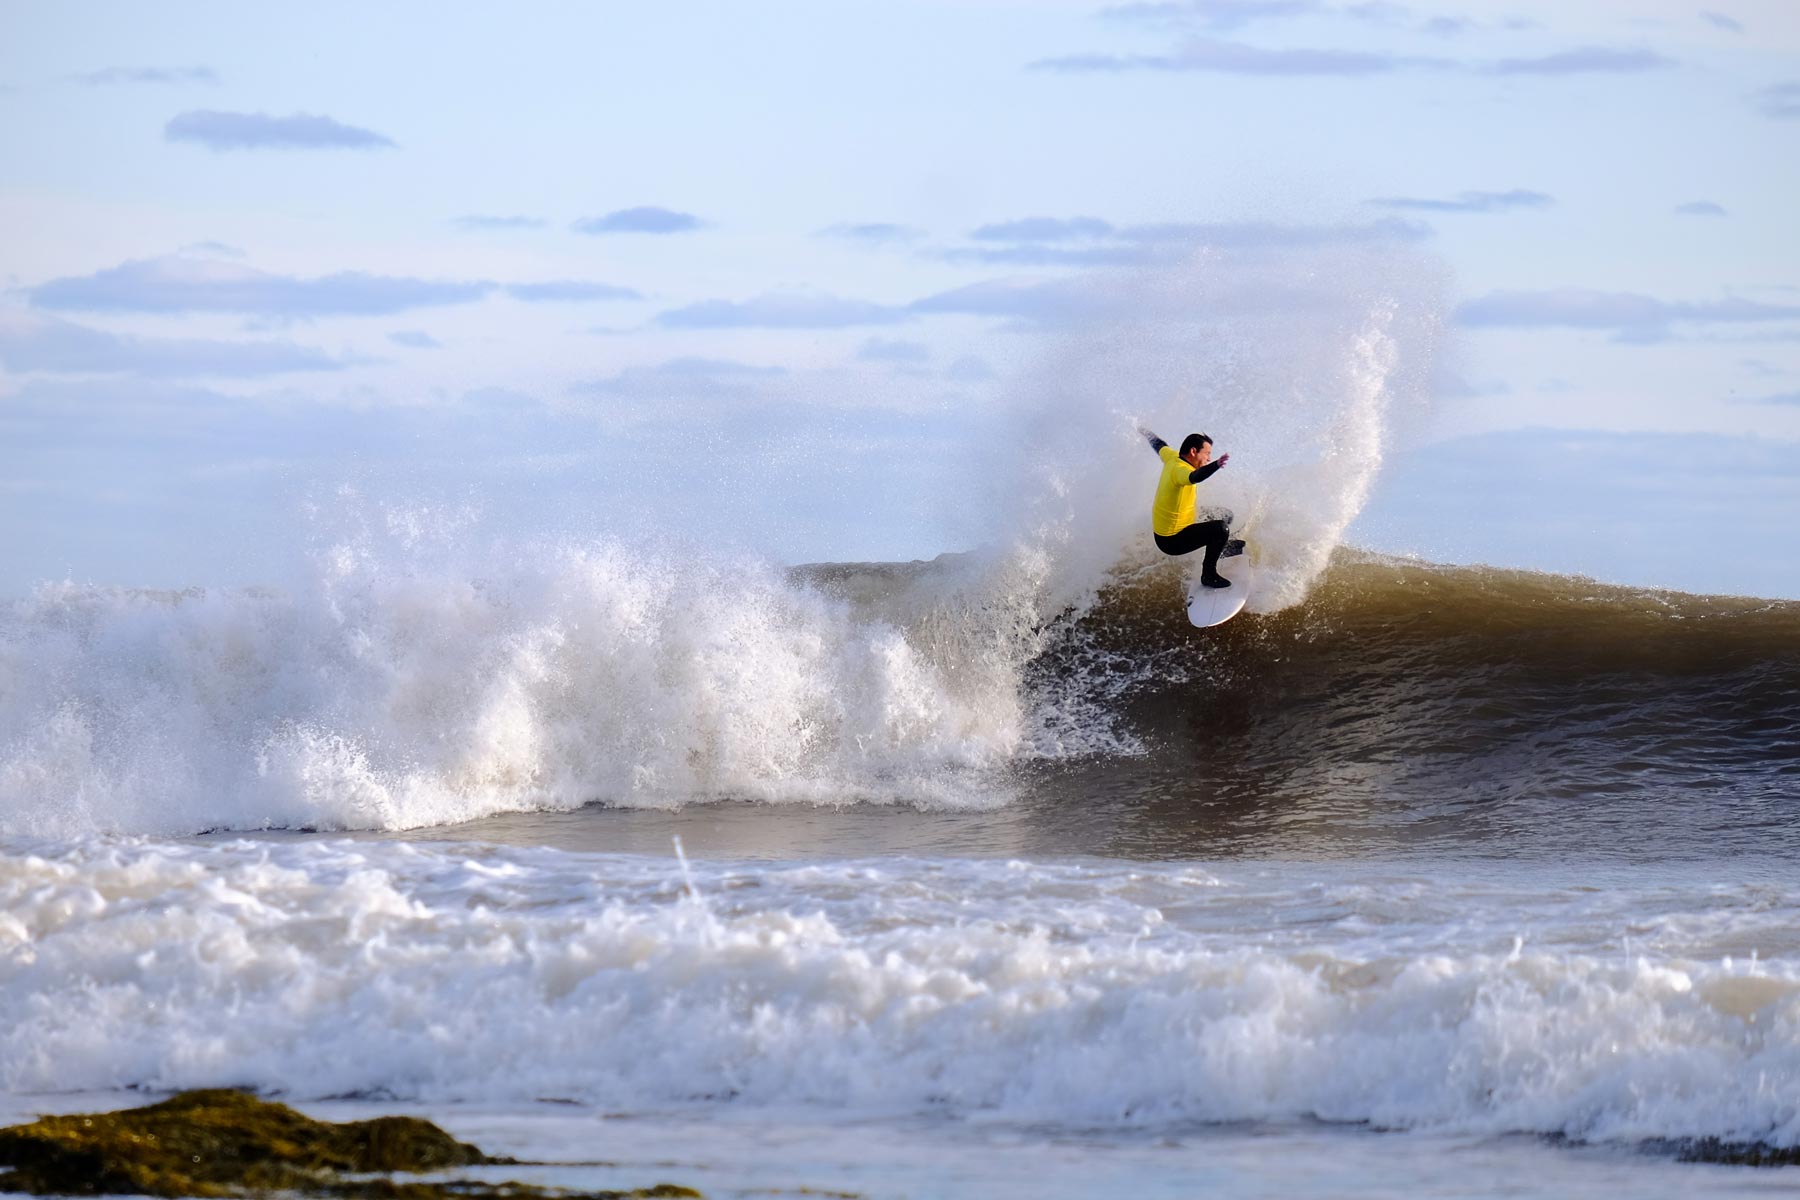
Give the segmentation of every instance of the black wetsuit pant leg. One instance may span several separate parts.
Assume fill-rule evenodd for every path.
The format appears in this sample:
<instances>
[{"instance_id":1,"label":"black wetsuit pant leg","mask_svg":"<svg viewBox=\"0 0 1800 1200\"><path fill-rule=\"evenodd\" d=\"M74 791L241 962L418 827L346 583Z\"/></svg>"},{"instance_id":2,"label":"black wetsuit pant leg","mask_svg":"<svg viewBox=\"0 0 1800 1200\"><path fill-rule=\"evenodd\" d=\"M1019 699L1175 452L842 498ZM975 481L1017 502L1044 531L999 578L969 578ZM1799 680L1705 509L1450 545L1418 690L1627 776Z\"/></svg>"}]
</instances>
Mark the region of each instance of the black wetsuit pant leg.
<instances>
[{"instance_id":1,"label":"black wetsuit pant leg","mask_svg":"<svg viewBox=\"0 0 1800 1200\"><path fill-rule=\"evenodd\" d=\"M1216 571L1217 562L1229 538L1229 526L1226 520L1211 520L1190 525L1171 535L1154 535L1155 544L1163 553L1173 556L1185 555L1204 547L1203 574L1210 575Z\"/></svg>"}]
</instances>

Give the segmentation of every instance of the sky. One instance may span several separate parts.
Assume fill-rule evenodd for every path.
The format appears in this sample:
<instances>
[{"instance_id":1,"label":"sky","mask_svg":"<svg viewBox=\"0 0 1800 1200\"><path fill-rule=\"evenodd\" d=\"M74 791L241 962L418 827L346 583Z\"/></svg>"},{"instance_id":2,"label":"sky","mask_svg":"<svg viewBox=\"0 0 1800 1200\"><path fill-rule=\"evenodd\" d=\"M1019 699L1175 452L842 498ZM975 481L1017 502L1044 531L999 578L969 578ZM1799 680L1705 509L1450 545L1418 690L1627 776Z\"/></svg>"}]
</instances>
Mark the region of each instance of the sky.
<instances>
[{"instance_id":1,"label":"sky","mask_svg":"<svg viewBox=\"0 0 1800 1200\"><path fill-rule=\"evenodd\" d=\"M1263 0L554 4L2 3L0 36L0 595L50 580L159 587L277 583L315 547L397 505L533 536L630 536L673 524L703 546L750 545L786 560L923 558L991 538L1007 502L948 481L1028 450L1033 423L1062 419L1031 393L1095 327L1126 328L1116 299L1206 271L1278 291L1324 286L1379 306L1357 263L1442 329L1399 350L1429 360L1352 541L1385 552L1585 574L1617 582L1800 598L1800 7L1789 0L1445 0L1444 4ZM1162 375L1120 378L1119 411L1188 415Z\"/></svg>"}]
</instances>

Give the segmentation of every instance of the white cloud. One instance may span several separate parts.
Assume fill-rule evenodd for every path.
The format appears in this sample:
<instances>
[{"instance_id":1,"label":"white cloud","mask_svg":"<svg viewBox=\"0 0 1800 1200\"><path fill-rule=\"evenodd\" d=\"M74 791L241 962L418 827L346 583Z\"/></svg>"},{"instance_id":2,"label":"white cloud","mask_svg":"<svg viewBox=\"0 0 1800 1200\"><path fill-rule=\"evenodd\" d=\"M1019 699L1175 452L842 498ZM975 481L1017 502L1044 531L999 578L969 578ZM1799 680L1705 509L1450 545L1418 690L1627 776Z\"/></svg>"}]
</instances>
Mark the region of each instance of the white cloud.
<instances>
[{"instance_id":1,"label":"white cloud","mask_svg":"<svg viewBox=\"0 0 1800 1200\"><path fill-rule=\"evenodd\" d=\"M1390 73L1406 68L1451 65L1434 58L1353 51L1306 49L1269 49L1222 39L1198 37L1187 40L1170 53L1122 55L1087 53L1038 60L1029 65L1034 69L1065 73L1118 72L1140 70L1280 76L1366 76Z\"/></svg>"},{"instance_id":2,"label":"white cloud","mask_svg":"<svg viewBox=\"0 0 1800 1200\"><path fill-rule=\"evenodd\" d=\"M580 219L572 224L573 231L591 235L627 233L656 234L670 234L694 231L704 227L699 218L691 214L652 206L645 206L614 211L600 217Z\"/></svg>"},{"instance_id":3,"label":"white cloud","mask_svg":"<svg viewBox=\"0 0 1800 1200\"><path fill-rule=\"evenodd\" d=\"M548 224L545 219L518 215L505 216L472 214L458 217L453 222L456 228L465 231L502 231L545 228Z\"/></svg>"},{"instance_id":4,"label":"white cloud","mask_svg":"<svg viewBox=\"0 0 1800 1200\"><path fill-rule=\"evenodd\" d=\"M1651 51L1641 49L1625 50L1603 47L1588 46L1543 56L1501 59L1490 68L1495 74L1556 76L1595 73L1632 73L1670 68L1677 65L1676 61Z\"/></svg>"},{"instance_id":5,"label":"white cloud","mask_svg":"<svg viewBox=\"0 0 1800 1200\"><path fill-rule=\"evenodd\" d=\"M1110 292L1079 279L1033 280L1002 279L975 283L925 297L910 306L914 312L925 314L950 314L1013 318L1037 324L1054 324L1100 315L1116 306L1118 300Z\"/></svg>"},{"instance_id":6,"label":"white cloud","mask_svg":"<svg viewBox=\"0 0 1800 1200\"><path fill-rule=\"evenodd\" d=\"M575 302L643 299L642 294L630 288L604 283L584 281L545 281L507 285L504 289L505 293L515 299L528 302Z\"/></svg>"},{"instance_id":7,"label":"white cloud","mask_svg":"<svg viewBox=\"0 0 1800 1200\"><path fill-rule=\"evenodd\" d=\"M871 338L863 343L856 355L859 361L907 364L921 364L930 360L931 354L929 347L922 343L912 341Z\"/></svg>"},{"instance_id":8,"label":"white cloud","mask_svg":"<svg viewBox=\"0 0 1800 1200\"><path fill-rule=\"evenodd\" d=\"M1800 305L1779 305L1737 298L1697 302L1670 302L1639 294L1574 288L1541 291L1499 291L1462 303L1455 312L1458 323L1469 328L1564 328L1612 331L1620 341L1649 342L1669 340L1672 326L1772 322L1800 319Z\"/></svg>"},{"instance_id":9,"label":"white cloud","mask_svg":"<svg viewBox=\"0 0 1800 1200\"><path fill-rule=\"evenodd\" d=\"M1371 199L1368 204L1398 210L1455 213L1486 213L1523 208L1544 208L1555 204L1554 198L1544 193L1523 189L1514 189L1506 192L1465 191L1453 199L1441 199L1402 197L1383 197Z\"/></svg>"},{"instance_id":10,"label":"white cloud","mask_svg":"<svg viewBox=\"0 0 1800 1200\"><path fill-rule=\"evenodd\" d=\"M217 152L250 149L310 150L343 148L360 149L395 148L397 143L384 135L341 123L327 116L304 114L276 117L265 114L194 110L177 115L165 125L165 140L195 142Z\"/></svg>"},{"instance_id":11,"label":"white cloud","mask_svg":"<svg viewBox=\"0 0 1800 1200\"><path fill-rule=\"evenodd\" d=\"M138 68L116 67L73 76L76 81L89 86L102 86L122 84L171 84L196 83L216 85L220 77L210 68L199 66L182 68Z\"/></svg>"},{"instance_id":12,"label":"white cloud","mask_svg":"<svg viewBox=\"0 0 1800 1200\"><path fill-rule=\"evenodd\" d=\"M1417 221L1390 217L1368 222L1324 225L1292 224L1266 221L1161 223L1118 227L1096 217L1059 218L1035 217L981 227L972 235L996 244L954 248L939 253L947 261L1021 267L1059 266L1084 268L1154 266L1203 248L1245 250L1282 250L1351 245L1402 244L1420 241L1432 235L1431 227Z\"/></svg>"},{"instance_id":13,"label":"white cloud","mask_svg":"<svg viewBox=\"0 0 1800 1200\"><path fill-rule=\"evenodd\" d=\"M1800 119L1800 82L1784 82L1763 89L1756 94L1756 102L1763 115L1776 119Z\"/></svg>"},{"instance_id":14,"label":"white cloud","mask_svg":"<svg viewBox=\"0 0 1800 1200\"><path fill-rule=\"evenodd\" d=\"M116 334L21 310L0 310L0 361L13 373L84 374L124 374L163 378L212 377L256 377L298 372L338 370L346 364L318 350L284 341L229 342L213 340L148 338Z\"/></svg>"},{"instance_id":15,"label":"white cloud","mask_svg":"<svg viewBox=\"0 0 1800 1200\"><path fill-rule=\"evenodd\" d=\"M1187 0L1181 3L1134 3L1113 6L1102 11L1102 17L1118 21L1180 26L1195 25L1219 31L1230 31L1258 21L1280 20L1320 14L1330 10L1319 0Z\"/></svg>"},{"instance_id":16,"label":"white cloud","mask_svg":"<svg viewBox=\"0 0 1800 1200\"><path fill-rule=\"evenodd\" d=\"M923 231L902 224L878 223L837 224L819 231L819 235L875 245L912 242L924 236Z\"/></svg>"},{"instance_id":17,"label":"white cloud","mask_svg":"<svg viewBox=\"0 0 1800 1200\"><path fill-rule=\"evenodd\" d=\"M765 328L770 329L824 329L893 324L909 319L905 309L813 292L771 292L742 302L709 299L659 314L655 322L664 328L687 329Z\"/></svg>"},{"instance_id":18,"label":"white cloud","mask_svg":"<svg viewBox=\"0 0 1800 1200\"><path fill-rule=\"evenodd\" d=\"M627 368L610 376L574 383L570 388L573 393L593 395L605 394L654 397L694 388L708 395L716 395L721 388L741 387L786 376L789 372L781 366L762 366L731 360L689 356L669 360L649 366Z\"/></svg>"},{"instance_id":19,"label":"white cloud","mask_svg":"<svg viewBox=\"0 0 1800 1200\"><path fill-rule=\"evenodd\" d=\"M1106 221L1092 217L1060 218L1037 216L982 226L969 235L973 240L1016 242L1053 242L1102 238L1115 232L1114 227Z\"/></svg>"},{"instance_id":20,"label":"white cloud","mask_svg":"<svg viewBox=\"0 0 1800 1200\"><path fill-rule=\"evenodd\" d=\"M431 281L347 271L310 279L276 275L237 263L184 255L132 261L85 276L56 279L26 290L31 304L42 309L154 313L227 312L278 318L306 318L331 315L386 315L415 308L472 302L489 294L496 286L488 282Z\"/></svg>"}]
</instances>

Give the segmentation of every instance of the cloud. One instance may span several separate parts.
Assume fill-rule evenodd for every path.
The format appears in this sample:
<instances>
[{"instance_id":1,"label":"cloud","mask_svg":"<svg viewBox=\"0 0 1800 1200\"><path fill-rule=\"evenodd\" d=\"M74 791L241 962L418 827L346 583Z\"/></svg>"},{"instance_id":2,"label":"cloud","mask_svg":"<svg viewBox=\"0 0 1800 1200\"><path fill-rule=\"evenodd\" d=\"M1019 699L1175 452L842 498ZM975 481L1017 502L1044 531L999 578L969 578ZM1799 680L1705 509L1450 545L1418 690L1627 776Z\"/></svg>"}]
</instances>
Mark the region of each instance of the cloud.
<instances>
[{"instance_id":1,"label":"cloud","mask_svg":"<svg viewBox=\"0 0 1800 1200\"><path fill-rule=\"evenodd\" d=\"M895 223L863 223L859 224L836 224L820 231L818 235L874 244L885 244L914 241L924 236L922 231Z\"/></svg>"},{"instance_id":2,"label":"cloud","mask_svg":"<svg viewBox=\"0 0 1800 1200\"><path fill-rule=\"evenodd\" d=\"M911 341L871 338L862 345L855 356L862 361L907 364L921 364L930 360L931 352L925 344Z\"/></svg>"},{"instance_id":3,"label":"cloud","mask_svg":"<svg viewBox=\"0 0 1800 1200\"><path fill-rule=\"evenodd\" d=\"M1517 208L1541 208L1555 204L1554 198L1544 193L1520 189L1504 192L1465 191L1453 200L1400 197L1382 197L1369 200L1368 204L1398 210L1455 213L1485 213Z\"/></svg>"},{"instance_id":4,"label":"cloud","mask_svg":"<svg viewBox=\"0 0 1800 1200\"><path fill-rule=\"evenodd\" d=\"M789 372L784 367L743 363L739 361L690 356L684 356L666 361L652 368L646 368L646 372L668 377L715 379L728 376L742 378L771 378L785 375Z\"/></svg>"},{"instance_id":5,"label":"cloud","mask_svg":"<svg viewBox=\"0 0 1800 1200\"><path fill-rule=\"evenodd\" d=\"M1034 324L1058 324L1100 315L1114 307L1113 296L1081 279L1039 280L1001 279L971 284L922 298L909 306L913 312L924 314L949 314L1012 318Z\"/></svg>"},{"instance_id":6,"label":"cloud","mask_svg":"<svg viewBox=\"0 0 1800 1200\"><path fill-rule=\"evenodd\" d=\"M523 229L537 229L546 227L548 223L545 219L523 216L477 215L460 216L453 221L455 227L464 231L499 231Z\"/></svg>"},{"instance_id":7,"label":"cloud","mask_svg":"<svg viewBox=\"0 0 1800 1200\"><path fill-rule=\"evenodd\" d=\"M183 246L178 253L189 256L229 258L230 259L242 259L248 256L243 250L224 243L213 241L202 241Z\"/></svg>"},{"instance_id":8,"label":"cloud","mask_svg":"<svg viewBox=\"0 0 1800 1200\"><path fill-rule=\"evenodd\" d=\"M984 359L974 355L964 355L953 362L944 370L945 378L954 382L965 383L980 383L990 381L998 377L997 371Z\"/></svg>"},{"instance_id":9,"label":"cloud","mask_svg":"<svg viewBox=\"0 0 1800 1200\"><path fill-rule=\"evenodd\" d=\"M652 206L645 206L614 211L601 217L580 219L573 223L572 230L583 234L598 235L617 233L671 234L696 230L702 227L702 222L694 215Z\"/></svg>"},{"instance_id":10,"label":"cloud","mask_svg":"<svg viewBox=\"0 0 1800 1200\"><path fill-rule=\"evenodd\" d=\"M1396 217L1355 224L1305 225L1259 222L1166 223L1116 227L1096 218L1076 218L1062 223L1053 218L1029 218L983 228L991 237L1043 234L1056 238L1088 235L1087 245L1071 246L1049 241L950 249L940 256L950 261L1021 267L1038 266L1101 267L1147 265L1201 248L1270 250L1419 241L1432 235L1429 225ZM1103 226L1110 236L1100 235Z\"/></svg>"},{"instance_id":11,"label":"cloud","mask_svg":"<svg viewBox=\"0 0 1800 1200\"><path fill-rule=\"evenodd\" d=\"M1746 32L1744 25L1730 16L1717 12L1707 11L1700 14L1701 19L1714 27L1735 33L1742 33Z\"/></svg>"},{"instance_id":12,"label":"cloud","mask_svg":"<svg viewBox=\"0 0 1800 1200\"><path fill-rule=\"evenodd\" d=\"M1419 27L1421 32L1438 37L1448 37L1459 36L1478 27L1477 22L1469 18L1447 17L1439 17L1426 19Z\"/></svg>"},{"instance_id":13,"label":"cloud","mask_svg":"<svg viewBox=\"0 0 1800 1200\"><path fill-rule=\"evenodd\" d=\"M409 330L407 331L396 331L389 334L388 339L391 343L405 347L421 349L432 349L441 348L442 344L425 331Z\"/></svg>"},{"instance_id":14,"label":"cloud","mask_svg":"<svg viewBox=\"0 0 1800 1200\"><path fill-rule=\"evenodd\" d=\"M606 300L638 300L643 298L642 294L630 288L601 283L578 281L548 281L508 285L504 289L505 293L515 299L527 302L576 302Z\"/></svg>"},{"instance_id":15,"label":"cloud","mask_svg":"<svg viewBox=\"0 0 1800 1200\"><path fill-rule=\"evenodd\" d=\"M231 342L204 340L146 338L119 335L19 310L0 311L0 359L9 371L57 374L126 374L162 378L199 377L253 377L305 371L335 370L347 365L318 350L283 341Z\"/></svg>"},{"instance_id":16,"label":"cloud","mask_svg":"<svg viewBox=\"0 0 1800 1200\"><path fill-rule=\"evenodd\" d=\"M948 314L1010 318L1022 327L1051 325L1102 316L1130 306L1132 290L1113 279L1088 277L1079 279L1010 278L984 281L932 294L900 306L809 292L771 292L743 302L710 299L659 314L653 322L663 328L710 329L740 328L829 329L898 324L920 316ZM1293 225L1269 222L1169 223L1117 227L1097 218L1038 218L984 227L1005 233L1060 236L1075 228L1089 233L1104 225L1112 234L1102 245L1067 246L1054 243L1002 243L943 251L938 257L958 262L1067 265L1153 265L1185 262L1201 251L1238 252L1253 256L1412 242L1431 235L1430 226L1395 217L1354 224ZM1235 294L1232 301L1243 305L1292 306L1312 302L1302 288Z\"/></svg>"},{"instance_id":17,"label":"cloud","mask_svg":"<svg viewBox=\"0 0 1800 1200\"><path fill-rule=\"evenodd\" d=\"M27 290L29 302L39 309L105 312L177 313L192 312L226 312L278 318L305 318L339 315L386 315L410 309L473 302L489 294L496 285L486 282L433 281L347 272L309 279L273 275L238 263L186 256L131 261L85 276L56 279Z\"/></svg>"},{"instance_id":18,"label":"cloud","mask_svg":"<svg viewBox=\"0 0 1800 1200\"><path fill-rule=\"evenodd\" d=\"M1023 219L982 226L968 235L975 240L1019 242L1053 242L1099 238L1106 237L1114 232L1114 227L1107 222L1094 217L1078 217L1065 219L1049 217L1029 217Z\"/></svg>"},{"instance_id":19,"label":"cloud","mask_svg":"<svg viewBox=\"0 0 1800 1200\"><path fill-rule=\"evenodd\" d=\"M1748 403L1777 406L1800 406L1800 392L1791 392L1765 396L1749 400Z\"/></svg>"},{"instance_id":20,"label":"cloud","mask_svg":"<svg viewBox=\"0 0 1800 1200\"><path fill-rule=\"evenodd\" d=\"M744 390L764 381L786 376L789 372L783 367L754 365L736 361L701 357L679 357L655 365L626 368L608 377L576 382L570 386L570 392L580 395L653 396L692 391L716 399L721 393Z\"/></svg>"},{"instance_id":21,"label":"cloud","mask_svg":"<svg viewBox=\"0 0 1800 1200\"><path fill-rule=\"evenodd\" d=\"M258 113L234 113L195 109L172 118L165 126L165 140L197 142L217 152L245 149L277 149L394 148L397 144L382 134L340 123L327 116L300 114L280 118Z\"/></svg>"},{"instance_id":22,"label":"cloud","mask_svg":"<svg viewBox=\"0 0 1800 1200\"><path fill-rule=\"evenodd\" d=\"M1589 46L1540 57L1501 59L1490 68L1494 74L1558 76L1588 73L1627 73L1662 69L1679 65L1674 60L1647 50L1625 50Z\"/></svg>"},{"instance_id":23,"label":"cloud","mask_svg":"<svg viewBox=\"0 0 1800 1200\"><path fill-rule=\"evenodd\" d=\"M1499 291L1461 304L1456 311L1456 322L1468 328L1564 328L1613 331L1616 341L1651 342L1668 340L1673 324L1752 323L1800 318L1800 305L1780 305L1736 298L1705 302L1670 302L1635 293L1618 293L1574 288L1546 291Z\"/></svg>"},{"instance_id":24,"label":"cloud","mask_svg":"<svg viewBox=\"0 0 1800 1200\"><path fill-rule=\"evenodd\" d=\"M906 309L812 292L767 293L744 302L717 300L704 301L662 313L655 320L663 328L688 329L762 328L773 329L824 329L893 324L909 319Z\"/></svg>"},{"instance_id":25,"label":"cloud","mask_svg":"<svg viewBox=\"0 0 1800 1200\"><path fill-rule=\"evenodd\" d=\"M1384 27L1411 27L1424 34L1440 37L1460 35L1481 25L1472 18L1450 16L1425 16L1404 5L1375 0L1338 5L1325 4L1320 0L1188 0L1184 3L1137 3L1118 5L1102 11L1102 18L1167 28L1202 28L1215 32L1232 32L1257 22L1315 18L1331 18ZM1511 29L1517 22L1502 22Z\"/></svg>"},{"instance_id":26,"label":"cloud","mask_svg":"<svg viewBox=\"0 0 1800 1200\"><path fill-rule=\"evenodd\" d=\"M1027 64L1028 69L1072 73L1114 73L1130 71L1196 72L1289 77L1312 76L1371 77L1405 70L1434 69L1488 74L1557 76L1577 74L1638 72L1674 66L1676 61L1648 50L1585 46L1544 56L1507 58L1484 64L1432 56L1335 49L1265 47L1195 32L1163 53L1081 53L1040 59ZM1408 7L1379 1L1332 6L1310 0L1194 0L1190 3L1131 4L1105 10L1104 17L1178 30L1203 30L1213 34L1230 32L1255 21L1304 17L1330 17L1389 27L1409 25L1418 32L1440 38L1462 34L1478 26L1472 19L1442 16L1423 18ZM1525 27L1509 20L1504 28Z\"/></svg>"},{"instance_id":27,"label":"cloud","mask_svg":"<svg viewBox=\"0 0 1800 1200\"><path fill-rule=\"evenodd\" d=\"M1800 119L1800 82L1784 82L1764 89L1756 94L1759 110L1766 116L1777 119Z\"/></svg>"},{"instance_id":28,"label":"cloud","mask_svg":"<svg viewBox=\"0 0 1800 1200\"><path fill-rule=\"evenodd\" d=\"M1767 345L1800 343L1800 329L1787 329L1765 330L1760 332L1728 335L1718 334L1697 335L1687 340L1715 344L1738 345Z\"/></svg>"},{"instance_id":29,"label":"cloud","mask_svg":"<svg viewBox=\"0 0 1800 1200\"><path fill-rule=\"evenodd\" d=\"M1154 245L1120 243L1074 247L1028 243L995 247L969 247L946 250L939 255L943 260L959 263L975 263L989 266L1103 268L1154 265L1159 251Z\"/></svg>"},{"instance_id":30,"label":"cloud","mask_svg":"<svg viewBox=\"0 0 1800 1200\"><path fill-rule=\"evenodd\" d=\"M88 86L104 86L122 84L171 84L198 83L215 85L220 82L217 73L206 67L170 68L138 68L115 67L73 76L75 81Z\"/></svg>"},{"instance_id":31,"label":"cloud","mask_svg":"<svg viewBox=\"0 0 1800 1200\"><path fill-rule=\"evenodd\" d=\"M1673 211L1679 215L1702 216L1727 216L1727 210L1717 203L1706 201L1693 201L1677 205Z\"/></svg>"},{"instance_id":32,"label":"cloud","mask_svg":"<svg viewBox=\"0 0 1800 1200\"><path fill-rule=\"evenodd\" d=\"M1159 24L1198 25L1221 32L1234 30L1256 21L1285 19L1314 15L1327 11L1320 0L1189 0L1185 3L1136 3L1113 6L1102 11L1101 16L1111 20Z\"/></svg>"},{"instance_id":33,"label":"cloud","mask_svg":"<svg viewBox=\"0 0 1800 1200\"><path fill-rule=\"evenodd\" d=\"M1220 39L1199 37L1187 40L1174 53L1159 55L1117 55L1092 53L1037 60L1029 65L1029 69L1071 73L1143 70L1282 76L1364 76L1387 73L1409 67L1450 65L1439 59L1349 51L1301 49L1268 49Z\"/></svg>"}]
</instances>

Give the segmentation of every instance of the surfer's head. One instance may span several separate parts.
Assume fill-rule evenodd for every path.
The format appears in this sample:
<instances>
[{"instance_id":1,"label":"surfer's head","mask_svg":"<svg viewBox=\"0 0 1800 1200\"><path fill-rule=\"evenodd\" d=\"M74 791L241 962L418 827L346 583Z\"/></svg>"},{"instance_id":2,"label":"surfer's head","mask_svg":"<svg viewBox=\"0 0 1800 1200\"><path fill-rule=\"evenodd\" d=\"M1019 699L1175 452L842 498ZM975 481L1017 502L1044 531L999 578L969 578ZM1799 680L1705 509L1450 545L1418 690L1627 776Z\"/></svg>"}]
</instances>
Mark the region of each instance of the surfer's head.
<instances>
[{"instance_id":1,"label":"surfer's head","mask_svg":"<svg viewBox=\"0 0 1800 1200\"><path fill-rule=\"evenodd\" d=\"M1191 433L1181 443L1179 457L1196 467L1206 465L1210 458L1212 446L1212 439L1203 433Z\"/></svg>"}]
</instances>

